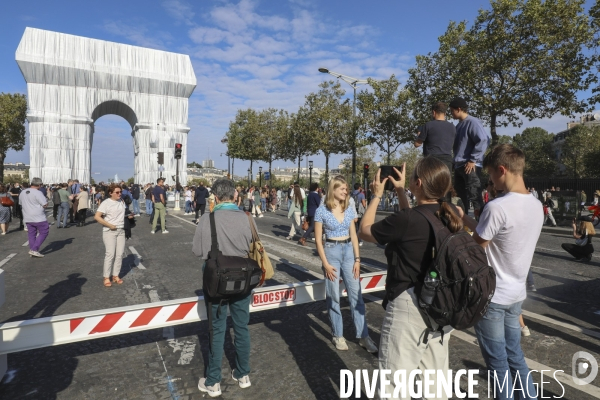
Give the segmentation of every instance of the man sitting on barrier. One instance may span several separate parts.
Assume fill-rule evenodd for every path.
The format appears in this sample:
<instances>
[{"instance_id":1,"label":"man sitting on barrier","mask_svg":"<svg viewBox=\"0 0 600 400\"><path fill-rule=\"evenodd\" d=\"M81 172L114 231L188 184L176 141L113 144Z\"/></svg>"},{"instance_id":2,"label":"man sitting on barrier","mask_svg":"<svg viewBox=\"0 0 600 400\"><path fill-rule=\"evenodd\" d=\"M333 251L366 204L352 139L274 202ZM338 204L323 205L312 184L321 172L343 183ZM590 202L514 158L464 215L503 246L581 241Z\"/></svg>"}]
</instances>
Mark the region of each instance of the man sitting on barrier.
<instances>
[{"instance_id":1,"label":"man sitting on barrier","mask_svg":"<svg viewBox=\"0 0 600 400\"><path fill-rule=\"evenodd\" d=\"M243 388L251 387L251 383L249 378L250 368L249 360L250 356L250 336L248 328L251 296L251 292L246 296L222 303L219 313L219 303L212 304L211 309L206 311L212 313L212 326L213 338L209 353L208 366L206 370L206 378L201 378L197 387L203 392L207 392L212 398L221 395L220 383L221 379L221 368L225 337L228 308L232 318L235 337L236 361L236 367L232 372L232 378ZM226 179L219 179L214 182L212 189L216 204L214 208L217 239L221 253L225 256L249 257L249 250L252 239L252 234L249 217L235 205L235 189L233 181ZM209 214L205 214L199 220L193 240L193 253L204 261L208 258L211 247L211 228Z\"/></svg>"}]
</instances>

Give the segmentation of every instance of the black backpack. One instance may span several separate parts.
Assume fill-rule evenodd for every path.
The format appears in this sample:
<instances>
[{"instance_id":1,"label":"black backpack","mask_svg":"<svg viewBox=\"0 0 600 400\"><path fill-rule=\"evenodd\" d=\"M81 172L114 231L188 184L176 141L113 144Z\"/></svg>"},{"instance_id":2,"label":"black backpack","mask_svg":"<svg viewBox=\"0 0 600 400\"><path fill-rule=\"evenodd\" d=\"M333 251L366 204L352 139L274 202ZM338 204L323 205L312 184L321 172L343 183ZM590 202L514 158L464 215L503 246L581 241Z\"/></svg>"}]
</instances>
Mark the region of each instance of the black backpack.
<instances>
[{"instance_id":1,"label":"black backpack","mask_svg":"<svg viewBox=\"0 0 600 400\"><path fill-rule=\"evenodd\" d=\"M212 301L220 301L232 299L246 295L259 284L262 276L262 270L257 262L248 257L228 256L224 256L221 252L218 247L215 219L215 214L210 212L211 236L212 244L210 252L206 261L203 277L203 289L204 295Z\"/></svg>"},{"instance_id":2,"label":"black backpack","mask_svg":"<svg viewBox=\"0 0 600 400\"><path fill-rule=\"evenodd\" d=\"M422 299L423 280L418 279L415 288L420 310L430 331L432 330L427 316L439 325L437 331L442 331L443 327L449 325L456 329L466 329L472 327L485 315L495 291L496 283L496 275L494 269L490 266L484 249L464 230L452 233L432 211L426 208L418 207L413 209L426 218L435 236L435 245L431 264L427 271L427 276L434 270L439 280L431 304L426 304Z\"/></svg>"}]
</instances>

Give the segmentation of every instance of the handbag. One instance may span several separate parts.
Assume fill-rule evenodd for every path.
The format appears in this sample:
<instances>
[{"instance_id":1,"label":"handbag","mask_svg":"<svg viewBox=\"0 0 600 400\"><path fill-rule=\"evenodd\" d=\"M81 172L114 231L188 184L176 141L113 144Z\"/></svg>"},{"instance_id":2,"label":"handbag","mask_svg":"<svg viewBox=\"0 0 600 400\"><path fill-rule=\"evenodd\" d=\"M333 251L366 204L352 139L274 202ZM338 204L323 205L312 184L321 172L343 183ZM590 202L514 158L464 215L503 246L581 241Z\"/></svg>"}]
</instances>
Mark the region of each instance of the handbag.
<instances>
[{"instance_id":1,"label":"handbag","mask_svg":"<svg viewBox=\"0 0 600 400\"><path fill-rule=\"evenodd\" d=\"M14 200L13 202L12 198L7 195L0 197L0 204L5 207L10 207L14 205Z\"/></svg>"},{"instance_id":2,"label":"handbag","mask_svg":"<svg viewBox=\"0 0 600 400\"><path fill-rule=\"evenodd\" d=\"M305 217L302 223L302 225L301 227L303 231L307 231L308 230L310 225L307 218Z\"/></svg>"},{"instance_id":3,"label":"handbag","mask_svg":"<svg viewBox=\"0 0 600 400\"><path fill-rule=\"evenodd\" d=\"M261 279L258 286L262 286L266 279L271 279L274 275L274 270L269 258L264 247L261 242L257 231L250 213L246 213L248 217L252 232L253 239L250 245L249 257L258 263L262 271Z\"/></svg>"}]
</instances>

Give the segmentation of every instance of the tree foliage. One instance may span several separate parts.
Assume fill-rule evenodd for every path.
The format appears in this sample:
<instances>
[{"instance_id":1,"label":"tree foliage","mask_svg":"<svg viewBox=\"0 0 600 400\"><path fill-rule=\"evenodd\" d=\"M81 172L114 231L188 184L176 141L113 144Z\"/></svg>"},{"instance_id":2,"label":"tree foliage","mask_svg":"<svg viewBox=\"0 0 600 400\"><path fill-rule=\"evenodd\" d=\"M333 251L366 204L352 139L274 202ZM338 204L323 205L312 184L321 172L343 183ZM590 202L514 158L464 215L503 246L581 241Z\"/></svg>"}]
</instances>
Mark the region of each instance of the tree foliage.
<instances>
[{"instance_id":1,"label":"tree foliage","mask_svg":"<svg viewBox=\"0 0 600 400\"><path fill-rule=\"evenodd\" d=\"M25 122L27 110L27 105L26 96L21 94L0 93L0 182L2 182L4 175L4 163L8 150L14 150L19 151L23 150L25 143Z\"/></svg>"},{"instance_id":2,"label":"tree foliage","mask_svg":"<svg viewBox=\"0 0 600 400\"><path fill-rule=\"evenodd\" d=\"M512 144L523 151L525 155L525 163L524 177L547 177L553 175L557 168L556 156L553 147L553 135L542 128L536 127L527 128L521 133L514 136Z\"/></svg>"},{"instance_id":3,"label":"tree foliage","mask_svg":"<svg viewBox=\"0 0 600 400\"><path fill-rule=\"evenodd\" d=\"M453 97L459 95L469 100L470 113L480 118L490 127L493 144L498 143L497 126L521 126L523 117L530 119L550 117L557 113L568 115L585 111L587 107L586 102L578 99L576 93L587 89L594 78L590 71L593 60L584 52L593 37L593 30L583 8L584 0L492 0L490 10L481 10L470 29L465 22L450 22L446 32L439 39L440 46L438 52L416 57L416 67L410 69L407 87L415 97L415 114L417 119L424 119L424 113L437 101L448 101Z\"/></svg>"},{"instance_id":4,"label":"tree foliage","mask_svg":"<svg viewBox=\"0 0 600 400\"><path fill-rule=\"evenodd\" d=\"M568 175L575 178L598 177L595 173L597 171L599 162L595 157L600 151L600 127L590 127L582 125L577 125L569 131L562 146L560 160L565 167Z\"/></svg>"},{"instance_id":5,"label":"tree foliage","mask_svg":"<svg viewBox=\"0 0 600 400\"><path fill-rule=\"evenodd\" d=\"M369 79L368 81L373 91L362 90L357 97L357 106L361 113L361 121L367 134L367 140L375 145L385 154L388 164L399 146L412 140L416 128L416 124L410 113L410 106L411 98L410 93L404 90L399 90L399 82L393 74L388 80L377 80Z\"/></svg>"}]
</instances>

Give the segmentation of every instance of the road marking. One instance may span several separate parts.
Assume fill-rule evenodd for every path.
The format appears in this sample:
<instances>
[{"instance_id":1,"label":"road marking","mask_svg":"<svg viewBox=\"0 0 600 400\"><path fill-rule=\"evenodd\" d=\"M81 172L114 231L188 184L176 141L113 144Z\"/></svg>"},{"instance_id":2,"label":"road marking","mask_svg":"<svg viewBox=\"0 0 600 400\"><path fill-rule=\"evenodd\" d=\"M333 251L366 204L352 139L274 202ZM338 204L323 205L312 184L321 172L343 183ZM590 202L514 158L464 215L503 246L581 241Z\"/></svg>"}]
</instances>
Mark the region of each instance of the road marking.
<instances>
[{"instance_id":1,"label":"road marking","mask_svg":"<svg viewBox=\"0 0 600 400\"><path fill-rule=\"evenodd\" d=\"M547 366L537 362L528 358L524 358L530 370L536 370L541 373L543 370L543 374L550 377L555 377L555 379L564 384L578 390L600 399L600 388L590 384L581 386L576 384L571 376ZM453 330L452 332L452 336L456 337L468 343L475 345L479 347L476 337L464 331Z\"/></svg>"},{"instance_id":2,"label":"road marking","mask_svg":"<svg viewBox=\"0 0 600 400\"><path fill-rule=\"evenodd\" d=\"M534 313L526 310L522 310L522 314L525 316L549 323L581 333L600 339L600 332L578 326L560 321L555 320L549 317Z\"/></svg>"},{"instance_id":3,"label":"road marking","mask_svg":"<svg viewBox=\"0 0 600 400\"><path fill-rule=\"evenodd\" d=\"M23 245L22 243L22 247L28 246L29 245L29 241L26 241Z\"/></svg>"},{"instance_id":4,"label":"road marking","mask_svg":"<svg viewBox=\"0 0 600 400\"><path fill-rule=\"evenodd\" d=\"M550 269L540 267L532 266L530 267L533 268L542 270L551 271Z\"/></svg>"},{"instance_id":5,"label":"road marking","mask_svg":"<svg viewBox=\"0 0 600 400\"><path fill-rule=\"evenodd\" d=\"M142 261L142 257L140 255L135 249L133 246L130 246L129 249L134 256L135 257L134 262L135 266L139 269L145 270L146 269L141 262Z\"/></svg>"},{"instance_id":6,"label":"road marking","mask_svg":"<svg viewBox=\"0 0 600 400\"><path fill-rule=\"evenodd\" d=\"M18 254L16 253L11 253L13 254L9 254L6 258L1 261L0 262L0 267L1 267L9 261L15 256Z\"/></svg>"}]
</instances>

